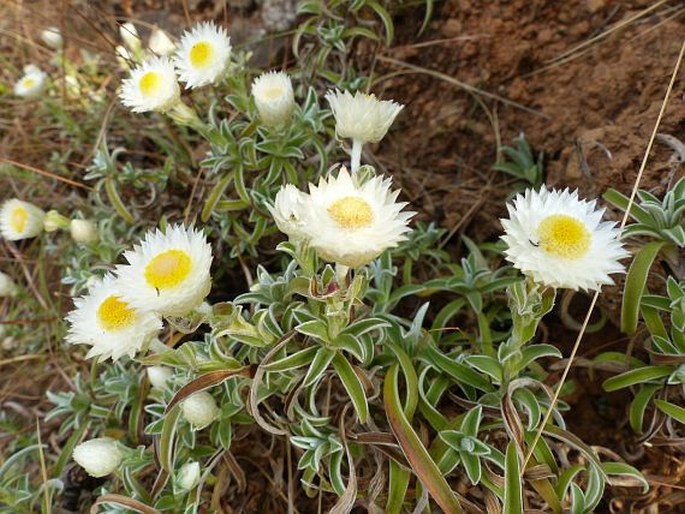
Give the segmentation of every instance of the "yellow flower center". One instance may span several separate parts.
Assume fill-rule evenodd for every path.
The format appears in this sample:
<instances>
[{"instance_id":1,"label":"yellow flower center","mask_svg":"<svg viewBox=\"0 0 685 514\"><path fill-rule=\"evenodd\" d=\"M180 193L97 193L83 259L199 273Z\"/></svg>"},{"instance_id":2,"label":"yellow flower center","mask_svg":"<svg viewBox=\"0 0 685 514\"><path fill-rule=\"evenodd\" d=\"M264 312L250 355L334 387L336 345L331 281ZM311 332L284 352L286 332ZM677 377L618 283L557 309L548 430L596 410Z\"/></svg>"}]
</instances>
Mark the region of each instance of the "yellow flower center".
<instances>
[{"instance_id":1,"label":"yellow flower center","mask_svg":"<svg viewBox=\"0 0 685 514\"><path fill-rule=\"evenodd\" d=\"M262 92L262 97L266 100L276 100L280 98L283 94L283 88L280 86L272 86L265 88Z\"/></svg>"},{"instance_id":2,"label":"yellow flower center","mask_svg":"<svg viewBox=\"0 0 685 514\"><path fill-rule=\"evenodd\" d=\"M27 78L23 79L23 84L24 88L29 89L30 89L34 88L36 84L36 80L32 78Z\"/></svg>"},{"instance_id":3,"label":"yellow flower center","mask_svg":"<svg viewBox=\"0 0 685 514\"><path fill-rule=\"evenodd\" d=\"M139 88L143 96L147 97L155 95L158 91L161 86L162 81L161 77L159 73L154 71L149 71L142 76L139 81Z\"/></svg>"},{"instance_id":4,"label":"yellow flower center","mask_svg":"<svg viewBox=\"0 0 685 514\"><path fill-rule=\"evenodd\" d=\"M373 212L369 203L358 197L348 196L337 200L330 205L326 210L331 217L341 228L348 229L359 229L369 226L373 221Z\"/></svg>"},{"instance_id":5,"label":"yellow flower center","mask_svg":"<svg viewBox=\"0 0 685 514\"><path fill-rule=\"evenodd\" d=\"M105 330L110 331L118 330L126 328L132 325L135 321L137 317L135 310L129 307L127 303L119 299L117 296L111 295L104 300L100 305L97 312L97 317L100 324Z\"/></svg>"},{"instance_id":6,"label":"yellow flower center","mask_svg":"<svg viewBox=\"0 0 685 514\"><path fill-rule=\"evenodd\" d=\"M214 55L214 51L210 43L203 41L193 45L190 51L189 60L193 67L198 68L204 68L210 64Z\"/></svg>"},{"instance_id":7,"label":"yellow flower center","mask_svg":"<svg viewBox=\"0 0 685 514\"><path fill-rule=\"evenodd\" d=\"M589 249L591 241L591 235L582 222L570 216L561 214L554 214L543 219L538 228L538 232L540 247L547 253L563 258L573 260L583 257Z\"/></svg>"},{"instance_id":8,"label":"yellow flower center","mask_svg":"<svg viewBox=\"0 0 685 514\"><path fill-rule=\"evenodd\" d=\"M190 274L192 261L190 257L186 252L176 249L170 249L157 255L146 265L144 275L146 280L149 285L157 289L165 289L172 288L180 284Z\"/></svg>"},{"instance_id":9,"label":"yellow flower center","mask_svg":"<svg viewBox=\"0 0 685 514\"><path fill-rule=\"evenodd\" d=\"M22 233L25 229L26 225L28 216L26 209L22 206L17 206L12 212L10 218L10 225L15 232Z\"/></svg>"}]
</instances>

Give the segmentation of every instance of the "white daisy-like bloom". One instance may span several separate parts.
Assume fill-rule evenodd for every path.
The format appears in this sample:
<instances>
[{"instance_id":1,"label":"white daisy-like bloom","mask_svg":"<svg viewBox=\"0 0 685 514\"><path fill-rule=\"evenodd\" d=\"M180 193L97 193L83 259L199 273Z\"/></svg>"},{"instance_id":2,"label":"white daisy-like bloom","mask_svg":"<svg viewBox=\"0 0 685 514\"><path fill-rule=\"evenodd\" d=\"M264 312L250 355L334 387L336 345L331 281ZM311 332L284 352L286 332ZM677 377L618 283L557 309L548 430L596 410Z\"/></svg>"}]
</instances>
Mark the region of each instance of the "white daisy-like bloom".
<instances>
[{"instance_id":1,"label":"white daisy-like bloom","mask_svg":"<svg viewBox=\"0 0 685 514\"><path fill-rule=\"evenodd\" d=\"M46 45L54 50L60 50L63 46L63 38L59 29L59 28L53 26L47 28L42 31L40 36L42 40Z\"/></svg>"},{"instance_id":2,"label":"white daisy-like bloom","mask_svg":"<svg viewBox=\"0 0 685 514\"><path fill-rule=\"evenodd\" d=\"M271 71L261 75L254 80L252 86L252 92L259 115L266 126L278 128L285 126L290 122L295 104L294 95L291 79L286 73Z\"/></svg>"},{"instance_id":3,"label":"white daisy-like bloom","mask_svg":"<svg viewBox=\"0 0 685 514\"><path fill-rule=\"evenodd\" d=\"M133 111L138 113L150 111L166 112L180 102L180 89L173 64L167 57L152 57L133 69L129 78L124 80L119 95L122 103Z\"/></svg>"},{"instance_id":4,"label":"white daisy-like bloom","mask_svg":"<svg viewBox=\"0 0 685 514\"><path fill-rule=\"evenodd\" d=\"M171 56L176 50L176 45L171 39L165 31L155 26L152 31L148 41L148 48L157 55L162 56Z\"/></svg>"},{"instance_id":5,"label":"white daisy-like bloom","mask_svg":"<svg viewBox=\"0 0 685 514\"><path fill-rule=\"evenodd\" d=\"M349 138L364 143L377 143L385 136L390 126L404 106L393 101L385 101L377 99L375 95L356 92L354 96L348 91L342 91L336 90L327 92L326 98L329 103L336 122L336 134L338 138Z\"/></svg>"},{"instance_id":6,"label":"white daisy-like bloom","mask_svg":"<svg viewBox=\"0 0 685 514\"><path fill-rule=\"evenodd\" d=\"M229 64L231 51L230 39L225 28L216 26L213 22L206 22L195 26L191 30L184 33L174 60L179 75L180 81L186 83L186 88L197 88L213 83L225 72Z\"/></svg>"},{"instance_id":7,"label":"white daisy-like bloom","mask_svg":"<svg viewBox=\"0 0 685 514\"><path fill-rule=\"evenodd\" d=\"M38 207L32 204L15 198L5 201L0 208L0 234L5 238L13 241L36 237L43 231L44 226L45 212Z\"/></svg>"},{"instance_id":8,"label":"white daisy-like bloom","mask_svg":"<svg viewBox=\"0 0 685 514\"><path fill-rule=\"evenodd\" d=\"M273 206L269 205L268 208L280 231L284 233L293 239L301 239L305 237L304 226L304 213L305 205L309 200L309 195L301 191L291 184L288 184L281 187L275 198Z\"/></svg>"},{"instance_id":9,"label":"white daisy-like bloom","mask_svg":"<svg viewBox=\"0 0 685 514\"><path fill-rule=\"evenodd\" d=\"M0 271L0 297L8 297L15 296L18 290L16 283L12 279L11 277L4 273Z\"/></svg>"},{"instance_id":10,"label":"white daisy-like bloom","mask_svg":"<svg viewBox=\"0 0 685 514\"><path fill-rule=\"evenodd\" d=\"M25 75L15 83L14 90L15 94L22 97L34 97L40 94L43 90L47 81L47 74L34 65L29 65L24 68Z\"/></svg>"},{"instance_id":11,"label":"white daisy-like bloom","mask_svg":"<svg viewBox=\"0 0 685 514\"><path fill-rule=\"evenodd\" d=\"M615 228L615 222L602 222L604 209L596 209L596 201L579 200L577 191L550 191L544 186L538 191L530 189L519 195L507 206L510 218L500 220L506 233L502 238L509 247L505 252L506 257L514 266L535 281L550 287L589 290L598 290L603 284L614 284L610 274L624 272L624 266L618 261L630 255L618 241L619 229Z\"/></svg>"},{"instance_id":12,"label":"white daisy-like bloom","mask_svg":"<svg viewBox=\"0 0 685 514\"><path fill-rule=\"evenodd\" d=\"M124 298L136 307L153 311L165 316L182 316L201 304L211 289L210 267L212 260L212 251L205 235L199 230L178 225L169 226L165 234L158 230L148 232L141 244L135 246L133 251L128 251L123 254L129 264L118 266L117 271L125 293Z\"/></svg>"},{"instance_id":13,"label":"white daisy-like bloom","mask_svg":"<svg viewBox=\"0 0 685 514\"><path fill-rule=\"evenodd\" d=\"M108 475L118 468L123 458L123 455L116 440L108 437L102 437L86 441L74 447L72 457L91 477L103 477Z\"/></svg>"},{"instance_id":14,"label":"white daisy-like bloom","mask_svg":"<svg viewBox=\"0 0 685 514\"><path fill-rule=\"evenodd\" d=\"M205 391L201 391L191 395L181 402L181 409L183 417L197 430L201 429L212 423L218 417L219 410L215 400L211 394Z\"/></svg>"},{"instance_id":15,"label":"white daisy-like bloom","mask_svg":"<svg viewBox=\"0 0 685 514\"><path fill-rule=\"evenodd\" d=\"M85 344L93 347L87 352L86 358L97 357L104 360L111 357L114 361L125 355L132 357L162 329L162 323L159 317L150 311L137 309L122 298L121 285L113 275L107 275L103 280L96 282L86 295L74 300L75 308L65 317L70 324L65 340L72 344Z\"/></svg>"},{"instance_id":16,"label":"white daisy-like bloom","mask_svg":"<svg viewBox=\"0 0 685 514\"><path fill-rule=\"evenodd\" d=\"M311 245L324 260L354 268L367 264L387 249L395 246L406 238L409 231L408 222L415 213L407 211L401 212L407 202L396 203L400 190L390 191L391 179L383 179L380 175L359 186L343 166L336 178L320 179L318 186L311 184L309 197L305 204L303 230Z\"/></svg>"}]
</instances>

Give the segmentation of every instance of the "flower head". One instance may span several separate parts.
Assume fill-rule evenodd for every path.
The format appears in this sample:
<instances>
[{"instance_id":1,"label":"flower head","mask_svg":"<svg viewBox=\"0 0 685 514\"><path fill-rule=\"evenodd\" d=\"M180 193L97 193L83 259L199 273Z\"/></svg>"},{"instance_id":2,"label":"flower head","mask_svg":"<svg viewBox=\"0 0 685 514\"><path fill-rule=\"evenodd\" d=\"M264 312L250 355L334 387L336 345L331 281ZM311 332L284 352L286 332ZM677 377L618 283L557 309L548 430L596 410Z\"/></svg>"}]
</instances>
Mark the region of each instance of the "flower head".
<instances>
[{"instance_id":1,"label":"flower head","mask_svg":"<svg viewBox=\"0 0 685 514\"><path fill-rule=\"evenodd\" d=\"M196 429L202 429L214 421L218 415L219 411L216 402L211 394L205 391L201 391L191 395L181 402L181 410L184 418Z\"/></svg>"},{"instance_id":2,"label":"flower head","mask_svg":"<svg viewBox=\"0 0 685 514\"><path fill-rule=\"evenodd\" d=\"M96 282L87 294L74 300L75 308L68 314L66 319L71 324L65 339L72 344L86 344L92 347L87 354L87 358L95 357L116 360L125 355L132 357L162 329L161 319L154 313L136 308L123 299L119 282L111 275L107 275L103 280Z\"/></svg>"},{"instance_id":3,"label":"flower head","mask_svg":"<svg viewBox=\"0 0 685 514\"><path fill-rule=\"evenodd\" d=\"M9 240L18 240L36 237L43 231L44 225L45 212L33 204L16 199L6 200L0 207L0 233L5 238Z\"/></svg>"},{"instance_id":4,"label":"flower head","mask_svg":"<svg viewBox=\"0 0 685 514\"><path fill-rule=\"evenodd\" d=\"M292 184L287 184L280 189L275 198L273 206L267 206L279 229L290 237L296 239L301 239L305 236L304 227L304 207L309 198L309 195L299 190Z\"/></svg>"},{"instance_id":5,"label":"flower head","mask_svg":"<svg viewBox=\"0 0 685 514\"><path fill-rule=\"evenodd\" d=\"M293 109L295 104L293 88L290 78L286 73L273 71L264 73L255 79L252 85L252 93L260 116L265 125L277 128L288 124L292 116Z\"/></svg>"},{"instance_id":6,"label":"flower head","mask_svg":"<svg viewBox=\"0 0 685 514\"><path fill-rule=\"evenodd\" d=\"M395 246L406 238L406 234L411 229L406 225L414 213L401 210L408 204L396 202L400 190L390 191L391 180L377 176L359 186L343 166L336 178L321 179L318 186L310 185L310 194L305 204L303 230L311 245L323 259L351 267L358 267L366 264L381 254L384 250Z\"/></svg>"},{"instance_id":7,"label":"flower head","mask_svg":"<svg viewBox=\"0 0 685 514\"><path fill-rule=\"evenodd\" d=\"M119 96L124 105L131 108L133 112L139 112L155 111L164 112L170 109L180 101L180 90L173 64L168 58L160 57L152 57L133 69L129 78L123 81Z\"/></svg>"},{"instance_id":8,"label":"flower head","mask_svg":"<svg viewBox=\"0 0 685 514\"><path fill-rule=\"evenodd\" d=\"M47 78L47 74L34 65L27 65L24 69L24 76L15 83L14 90L15 94L22 97L34 97L38 95L43 91Z\"/></svg>"},{"instance_id":9,"label":"flower head","mask_svg":"<svg viewBox=\"0 0 685 514\"><path fill-rule=\"evenodd\" d=\"M199 483L200 477L200 464L195 461L190 461L182 465L178 473L178 486L183 491L189 491L195 487Z\"/></svg>"},{"instance_id":10,"label":"flower head","mask_svg":"<svg viewBox=\"0 0 685 514\"><path fill-rule=\"evenodd\" d=\"M63 39L59 28L55 27L48 27L41 32L41 39L46 45L54 50L60 50L63 46Z\"/></svg>"},{"instance_id":11,"label":"flower head","mask_svg":"<svg viewBox=\"0 0 685 514\"><path fill-rule=\"evenodd\" d=\"M14 296L18 290L17 286L10 276L0 271L0 297Z\"/></svg>"},{"instance_id":12,"label":"flower head","mask_svg":"<svg viewBox=\"0 0 685 514\"><path fill-rule=\"evenodd\" d=\"M226 70L229 64L231 49L230 39L225 28L216 26L213 22L206 22L195 26L191 31L186 31L181 38L180 45L175 57L175 63L181 82L186 83L186 88L195 88L210 84L217 80Z\"/></svg>"},{"instance_id":13,"label":"flower head","mask_svg":"<svg viewBox=\"0 0 685 514\"><path fill-rule=\"evenodd\" d=\"M74 449L72 454L73 458L79 465L85 469L88 474L94 477L103 477L108 475L114 471L121 463L123 456L118 444L114 439L107 437L102 437L89 440L77 445Z\"/></svg>"},{"instance_id":14,"label":"flower head","mask_svg":"<svg viewBox=\"0 0 685 514\"><path fill-rule=\"evenodd\" d=\"M357 91L354 96L347 91L342 92L336 90L327 92L326 96L334 115L336 123L336 134L338 138L349 138L364 143L377 143L384 137L395 118L404 106L393 101L385 101L379 100L372 94L365 94Z\"/></svg>"},{"instance_id":15,"label":"flower head","mask_svg":"<svg viewBox=\"0 0 685 514\"><path fill-rule=\"evenodd\" d=\"M618 261L628 255L618 240L619 230L615 228L615 223L600 221L605 209L595 209L596 201L579 200L577 191L549 191L544 186L537 191L530 189L519 195L507 207L510 219L501 219L506 234L501 238L507 243L506 258L526 275L549 287L590 290L598 290L602 284L614 284L609 274L624 272L624 266Z\"/></svg>"},{"instance_id":16,"label":"flower head","mask_svg":"<svg viewBox=\"0 0 685 514\"><path fill-rule=\"evenodd\" d=\"M200 305L209 292L211 285L210 267L212 260L211 247L201 231L178 225L168 227L166 233L156 230L147 233L144 240L131 251L126 251L124 255L129 264L116 267L125 293L124 298L134 306L153 311L165 316L182 316Z\"/></svg>"}]
</instances>

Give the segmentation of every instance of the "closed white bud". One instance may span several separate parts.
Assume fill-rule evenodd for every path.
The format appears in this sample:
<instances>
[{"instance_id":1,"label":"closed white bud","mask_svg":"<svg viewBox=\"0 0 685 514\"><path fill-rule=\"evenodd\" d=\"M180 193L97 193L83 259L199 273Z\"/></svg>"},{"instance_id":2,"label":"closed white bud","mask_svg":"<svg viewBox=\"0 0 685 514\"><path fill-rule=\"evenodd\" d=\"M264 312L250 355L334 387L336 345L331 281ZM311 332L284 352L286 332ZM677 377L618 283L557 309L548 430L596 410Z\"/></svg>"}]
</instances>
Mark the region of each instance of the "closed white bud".
<instances>
[{"instance_id":1,"label":"closed white bud","mask_svg":"<svg viewBox=\"0 0 685 514\"><path fill-rule=\"evenodd\" d=\"M178 486L183 491L189 491L199 484L200 476L200 466L198 462L191 461L183 465L180 469L178 475Z\"/></svg>"},{"instance_id":2,"label":"closed white bud","mask_svg":"<svg viewBox=\"0 0 685 514\"><path fill-rule=\"evenodd\" d=\"M204 391L193 394L183 401L181 405L182 413L184 417L194 428L199 429L203 428L212 423L216 418L219 412L217 405L212 395L207 392Z\"/></svg>"},{"instance_id":3,"label":"closed white bud","mask_svg":"<svg viewBox=\"0 0 685 514\"><path fill-rule=\"evenodd\" d=\"M264 124L270 127L279 128L285 126L290 122L295 103L293 89L291 81L288 75L283 72L274 72L272 71L261 75L255 79L252 85L252 91L259 114Z\"/></svg>"},{"instance_id":4,"label":"closed white bud","mask_svg":"<svg viewBox=\"0 0 685 514\"><path fill-rule=\"evenodd\" d=\"M158 56L169 56L175 52L176 46L164 30L156 27L152 31L148 43L148 48Z\"/></svg>"},{"instance_id":5,"label":"closed white bud","mask_svg":"<svg viewBox=\"0 0 685 514\"><path fill-rule=\"evenodd\" d=\"M146 369L147 376L150 383L154 388L161 389L166 389L168 381L173 375L173 371L169 368L162 366L151 366Z\"/></svg>"},{"instance_id":6,"label":"closed white bud","mask_svg":"<svg viewBox=\"0 0 685 514\"><path fill-rule=\"evenodd\" d=\"M73 240L78 243L86 243L86 244L95 242L98 238L97 227L92 221L79 219L73 219L70 223L70 233Z\"/></svg>"},{"instance_id":7,"label":"closed white bud","mask_svg":"<svg viewBox=\"0 0 685 514\"><path fill-rule=\"evenodd\" d=\"M13 296L16 294L18 288L14 281L6 274L0 271L0 297L4 297ZM4 327L1 324L0 327Z\"/></svg>"},{"instance_id":8,"label":"closed white bud","mask_svg":"<svg viewBox=\"0 0 685 514\"><path fill-rule=\"evenodd\" d=\"M73 451L73 459L90 475L94 477L103 477L108 475L114 471L120 464L123 456L118 444L113 438L103 437L89 440L76 446Z\"/></svg>"},{"instance_id":9,"label":"closed white bud","mask_svg":"<svg viewBox=\"0 0 685 514\"><path fill-rule=\"evenodd\" d=\"M60 50L63 46L63 39L60 30L56 27L48 27L41 32L41 38L44 43L49 47L55 50Z\"/></svg>"},{"instance_id":10,"label":"closed white bud","mask_svg":"<svg viewBox=\"0 0 685 514\"><path fill-rule=\"evenodd\" d=\"M134 24L130 22L127 22L120 26L119 31L122 40L128 49L135 54L139 54L142 48L141 40L137 30Z\"/></svg>"}]
</instances>

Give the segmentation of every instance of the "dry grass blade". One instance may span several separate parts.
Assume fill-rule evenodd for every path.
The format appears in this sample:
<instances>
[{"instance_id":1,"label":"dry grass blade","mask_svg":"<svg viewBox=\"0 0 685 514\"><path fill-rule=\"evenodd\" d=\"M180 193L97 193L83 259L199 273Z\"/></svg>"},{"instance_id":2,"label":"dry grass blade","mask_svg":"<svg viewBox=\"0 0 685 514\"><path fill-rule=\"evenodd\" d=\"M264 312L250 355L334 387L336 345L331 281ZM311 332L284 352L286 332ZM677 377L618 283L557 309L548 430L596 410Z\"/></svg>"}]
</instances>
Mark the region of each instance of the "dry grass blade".
<instances>
[{"instance_id":1,"label":"dry grass blade","mask_svg":"<svg viewBox=\"0 0 685 514\"><path fill-rule=\"evenodd\" d=\"M597 290L594 294L582 325L575 342L562 376L555 390L554 396L544 418L541 423L529 448L521 469L525 469L544 430L551 416L580 345L583 336L589 324L591 316L601 291ZM683 40L663 101L647 146L636 178L630 195L628 204L620 225L620 229L624 228L633 204L656 136L682 62L685 51L685 40Z\"/></svg>"},{"instance_id":2,"label":"dry grass blade","mask_svg":"<svg viewBox=\"0 0 685 514\"><path fill-rule=\"evenodd\" d=\"M113 504L141 514L159 514L161 512L137 500L116 494L106 494L99 497L94 503L90 510L90 514L97 514L99 510L98 506L102 504Z\"/></svg>"},{"instance_id":3,"label":"dry grass blade","mask_svg":"<svg viewBox=\"0 0 685 514\"><path fill-rule=\"evenodd\" d=\"M94 191L91 187L81 183L52 173L26 164L20 163L16 161L5 158L0 158L0 162L4 162L11 165L21 168L58 181L63 182L72 186L84 189L90 191Z\"/></svg>"}]
</instances>

